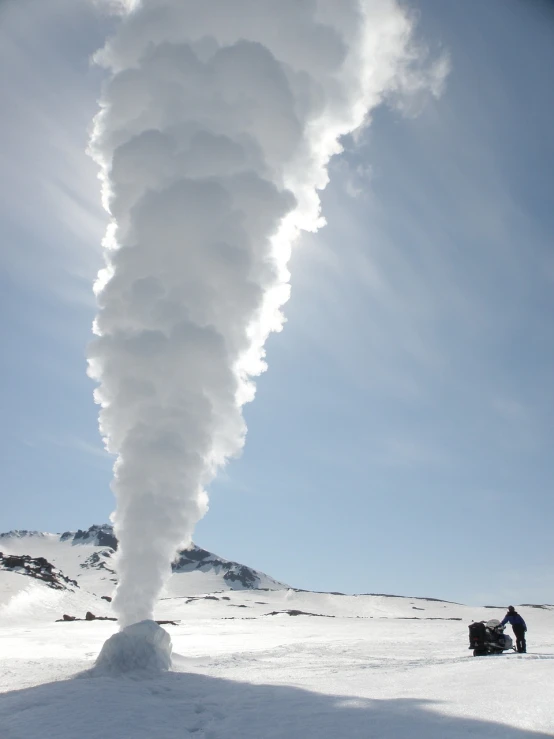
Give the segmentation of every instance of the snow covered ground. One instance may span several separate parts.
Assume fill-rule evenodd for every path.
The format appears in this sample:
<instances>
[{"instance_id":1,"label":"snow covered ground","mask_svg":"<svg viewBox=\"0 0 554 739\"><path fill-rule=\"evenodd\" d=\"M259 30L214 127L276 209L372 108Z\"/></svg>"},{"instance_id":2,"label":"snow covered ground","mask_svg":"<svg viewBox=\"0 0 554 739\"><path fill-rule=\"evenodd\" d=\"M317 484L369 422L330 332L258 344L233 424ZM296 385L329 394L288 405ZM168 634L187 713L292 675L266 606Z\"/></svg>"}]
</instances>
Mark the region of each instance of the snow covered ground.
<instances>
[{"instance_id":1,"label":"snow covered ground","mask_svg":"<svg viewBox=\"0 0 554 739\"><path fill-rule=\"evenodd\" d=\"M61 591L14 572L0 572L0 739L8 739L302 739L464 739L468 737L514 739L554 737L554 608L520 607L529 627L528 653L475 658L467 648L467 625L474 619L502 617L504 609L479 608L422 599L379 596L349 596L281 590L225 590L199 597L200 573L179 574L181 595L160 600L156 619L174 619L178 624L165 626L173 641L173 670L151 678L90 676L89 671L106 639L118 629L112 621L55 622L64 612L83 617L87 609L101 616L110 614L110 603L83 589ZM320 615L288 615L290 610ZM186 578L192 582L187 598Z\"/></svg>"}]
</instances>

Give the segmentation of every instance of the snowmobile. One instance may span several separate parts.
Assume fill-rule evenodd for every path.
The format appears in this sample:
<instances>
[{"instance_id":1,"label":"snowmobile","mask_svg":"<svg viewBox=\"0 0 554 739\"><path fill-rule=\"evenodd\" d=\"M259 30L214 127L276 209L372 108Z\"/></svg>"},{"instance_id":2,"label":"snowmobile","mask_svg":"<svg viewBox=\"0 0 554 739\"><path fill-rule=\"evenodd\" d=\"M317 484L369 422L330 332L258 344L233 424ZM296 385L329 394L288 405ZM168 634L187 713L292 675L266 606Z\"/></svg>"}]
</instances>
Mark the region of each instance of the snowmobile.
<instances>
[{"instance_id":1,"label":"snowmobile","mask_svg":"<svg viewBox=\"0 0 554 739\"><path fill-rule=\"evenodd\" d=\"M469 625L469 649L473 649L473 656L481 656L493 654L500 654L508 650L515 650L512 639L509 635L504 633L504 627L498 619L492 619L488 621L475 622Z\"/></svg>"}]
</instances>

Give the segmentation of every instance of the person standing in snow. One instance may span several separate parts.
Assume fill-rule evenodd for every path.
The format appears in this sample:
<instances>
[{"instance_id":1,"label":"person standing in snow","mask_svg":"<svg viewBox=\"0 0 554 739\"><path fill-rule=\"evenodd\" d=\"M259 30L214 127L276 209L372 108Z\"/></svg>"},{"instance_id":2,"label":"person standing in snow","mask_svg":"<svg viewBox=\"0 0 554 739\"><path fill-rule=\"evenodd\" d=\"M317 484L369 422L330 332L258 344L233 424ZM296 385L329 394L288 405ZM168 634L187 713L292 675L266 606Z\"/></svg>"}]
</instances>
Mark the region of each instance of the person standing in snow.
<instances>
[{"instance_id":1,"label":"person standing in snow","mask_svg":"<svg viewBox=\"0 0 554 739\"><path fill-rule=\"evenodd\" d=\"M505 625L507 622L511 624L516 640L516 645L518 653L526 653L526 643L525 634L527 630L526 623L520 614L515 610L514 606L509 606L506 615L500 624Z\"/></svg>"}]
</instances>

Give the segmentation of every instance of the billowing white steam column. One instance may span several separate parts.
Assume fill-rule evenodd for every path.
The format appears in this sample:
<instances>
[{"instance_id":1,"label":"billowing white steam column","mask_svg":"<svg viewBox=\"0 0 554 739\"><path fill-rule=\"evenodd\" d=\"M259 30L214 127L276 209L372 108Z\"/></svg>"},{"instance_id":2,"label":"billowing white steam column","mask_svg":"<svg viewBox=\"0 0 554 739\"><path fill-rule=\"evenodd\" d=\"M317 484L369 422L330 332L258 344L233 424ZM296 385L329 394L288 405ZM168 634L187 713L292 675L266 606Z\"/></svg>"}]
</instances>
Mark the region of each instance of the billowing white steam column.
<instances>
[{"instance_id":1,"label":"billowing white steam column","mask_svg":"<svg viewBox=\"0 0 554 739\"><path fill-rule=\"evenodd\" d=\"M246 435L241 406L255 395L251 378L265 369L263 344L271 331L279 331L284 321L280 309L289 296L287 264L293 240L301 229L315 231L322 223L317 190L326 187L329 157L341 151L340 137L365 125L369 111L389 92L441 85L441 68L424 74L414 70L410 20L394 0L146 0L130 3L116 34L97 57L110 72L93 130L91 149L102 170L104 203L113 219L105 240L107 268L101 272L96 286L99 307L89 359L89 374L100 383L95 396L101 405L100 426L109 450L117 454L113 487L118 502L114 520L120 547L118 563L119 586L113 603L123 626L150 618L178 547L189 542L195 525L207 510L206 486L226 459L240 452Z\"/></svg>"}]
</instances>

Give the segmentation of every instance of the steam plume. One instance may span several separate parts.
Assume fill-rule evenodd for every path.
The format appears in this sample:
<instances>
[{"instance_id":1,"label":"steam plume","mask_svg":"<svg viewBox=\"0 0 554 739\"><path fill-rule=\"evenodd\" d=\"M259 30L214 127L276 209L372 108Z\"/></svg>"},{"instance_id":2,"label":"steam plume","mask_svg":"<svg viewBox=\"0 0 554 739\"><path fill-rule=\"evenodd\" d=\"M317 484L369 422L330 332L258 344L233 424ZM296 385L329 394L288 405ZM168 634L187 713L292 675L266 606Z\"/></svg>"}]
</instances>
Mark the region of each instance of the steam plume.
<instances>
[{"instance_id":1,"label":"steam plume","mask_svg":"<svg viewBox=\"0 0 554 739\"><path fill-rule=\"evenodd\" d=\"M255 395L252 378L265 369L263 345L269 333L282 328L281 308L289 296L287 265L293 241L300 230L315 231L323 224L317 191L326 186L329 157L341 151L340 138L366 124L369 112L387 95L427 88L438 93L444 70L417 71L408 15L392 0L129 0L117 32L96 58L110 71L91 139L91 152L101 166L104 203L112 218L105 241L107 265L96 283L99 308L89 358L89 374L99 382L100 426L109 450L117 454L113 487L118 502L114 520L120 547L118 566L119 584L114 604L123 625L152 618L155 601L170 573L170 564L179 546L190 542L195 524L208 509L205 488L225 461L242 450L246 430L240 408Z\"/></svg>"}]
</instances>

